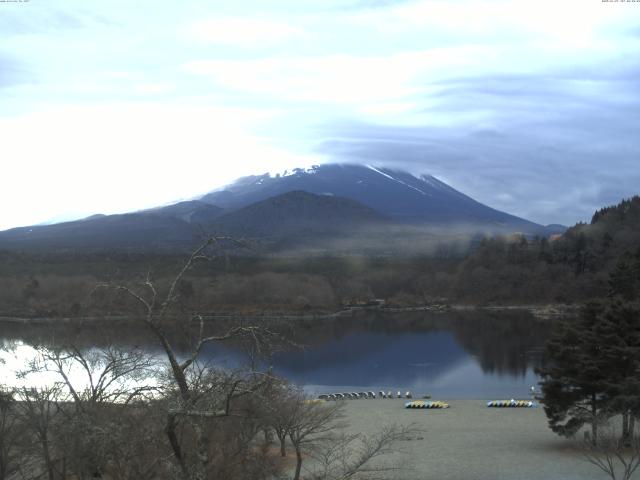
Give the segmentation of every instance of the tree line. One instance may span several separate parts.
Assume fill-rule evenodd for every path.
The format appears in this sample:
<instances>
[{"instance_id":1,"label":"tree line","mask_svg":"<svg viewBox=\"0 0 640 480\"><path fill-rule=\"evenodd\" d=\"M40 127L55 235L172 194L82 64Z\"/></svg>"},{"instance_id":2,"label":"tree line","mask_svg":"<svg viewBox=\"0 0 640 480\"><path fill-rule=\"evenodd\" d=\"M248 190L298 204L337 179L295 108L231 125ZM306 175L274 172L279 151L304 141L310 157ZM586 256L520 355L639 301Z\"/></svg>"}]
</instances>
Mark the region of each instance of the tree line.
<instances>
[{"instance_id":1,"label":"tree line","mask_svg":"<svg viewBox=\"0 0 640 480\"><path fill-rule=\"evenodd\" d=\"M307 311L329 311L374 298L385 298L388 304L401 306L434 303L512 304L523 303L583 303L591 298L607 296L608 278L625 252L634 252L640 244L640 196L597 211L589 224L577 224L561 236L549 238L529 237L522 235L477 237L473 248L465 253L443 249L425 254L377 256L355 255L259 256L250 250L218 256L201 269L184 276L179 286L190 309L201 311L224 311L245 313ZM106 309L126 311L127 303L104 305L104 300L93 295L96 282L127 282L140 277L140 272L151 271L158 284L170 284L171 273L180 263L181 256L118 252L86 253L36 253L0 252L3 269L0 273L0 298L4 315L43 316L52 317L94 315Z\"/></svg>"}]
</instances>

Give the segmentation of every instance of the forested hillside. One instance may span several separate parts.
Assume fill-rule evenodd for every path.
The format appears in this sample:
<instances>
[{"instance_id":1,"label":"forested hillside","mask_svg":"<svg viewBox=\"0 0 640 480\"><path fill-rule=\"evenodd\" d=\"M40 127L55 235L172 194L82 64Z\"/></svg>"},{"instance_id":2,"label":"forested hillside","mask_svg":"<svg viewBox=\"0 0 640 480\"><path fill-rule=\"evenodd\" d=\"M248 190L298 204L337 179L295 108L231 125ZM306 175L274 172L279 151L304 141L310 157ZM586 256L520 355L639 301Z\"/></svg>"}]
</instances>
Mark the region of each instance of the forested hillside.
<instances>
[{"instance_id":1,"label":"forested hillside","mask_svg":"<svg viewBox=\"0 0 640 480\"><path fill-rule=\"evenodd\" d=\"M482 301L535 301L543 299L554 302L570 302L579 301L606 294L608 287L608 275L618 264L640 255L640 197L636 196L617 205L603 208L595 213L590 224L580 223L571 228L563 235L549 240L537 238L530 241L523 237L485 239L474 253L464 260L456 274L456 279L452 294L454 298Z\"/></svg>"},{"instance_id":2,"label":"forested hillside","mask_svg":"<svg viewBox=\"0 0 640 480\"><path fill-rule=\"evenodd\" d=\"M403 306L436 303L489 304L578 303L606 295L610 286L609 274L615 270L619 282L624 283L624 268L636 268L640 261L640 196L605 208L595 213L590 224L579 224L569 229L564 235L549 239L518 236L484 238L473 252L465 256L457 249L440 249L429 255L383 256L324 255L314 256L255 256L249 251L244 255L222 256L202 262L182 283L179 288L185 308L210 312L246 312L331 311L375 298L385 298L389 305ZM93 315L109 310L95 290L96 284L105 282L126 283L143 282L148 272L159 282L168 281L170 273L185 260L181 255L106 253L80 254L36 254L0 252L0 315L55 316Z\"/></svg>"}]
</instances>

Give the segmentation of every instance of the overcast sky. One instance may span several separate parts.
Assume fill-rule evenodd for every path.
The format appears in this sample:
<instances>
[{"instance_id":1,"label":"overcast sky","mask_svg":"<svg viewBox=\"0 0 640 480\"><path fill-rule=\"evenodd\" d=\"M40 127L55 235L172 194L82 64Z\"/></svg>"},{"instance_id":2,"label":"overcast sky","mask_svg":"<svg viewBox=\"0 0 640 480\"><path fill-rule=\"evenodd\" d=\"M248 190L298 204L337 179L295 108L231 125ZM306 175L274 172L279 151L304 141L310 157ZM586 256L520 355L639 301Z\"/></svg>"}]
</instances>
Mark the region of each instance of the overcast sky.
<instances>
[{"instance_id":1,"label":"overcast sky","mask_svg":"<svg viewBox=\"0 0 640 480\"><path fill-rule=\"evenodd\" d=\"M0 0L0 229L49 221L141 209L195 196L226 184L238 176L326 162L357 162L405 169L415 173L430 173L485 204L542 223L571 223L589 219L594 209L640 192L640 3L595 0L451 1L333 0L156 1Z\"/></svg>"}]
</instances>

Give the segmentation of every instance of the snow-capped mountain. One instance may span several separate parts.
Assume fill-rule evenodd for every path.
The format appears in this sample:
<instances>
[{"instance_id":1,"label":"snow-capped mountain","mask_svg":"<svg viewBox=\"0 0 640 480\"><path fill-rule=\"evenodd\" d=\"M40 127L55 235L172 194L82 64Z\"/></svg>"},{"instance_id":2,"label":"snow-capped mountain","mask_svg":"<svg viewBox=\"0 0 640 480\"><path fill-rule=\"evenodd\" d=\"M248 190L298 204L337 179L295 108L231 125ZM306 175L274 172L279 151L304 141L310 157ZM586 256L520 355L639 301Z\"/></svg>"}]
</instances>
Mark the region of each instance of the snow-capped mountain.
<instances>
[{"instance_id":1,"label":"snow-capped mountain","mask_svg":"<svg viewBox=\"0 0 640 480\"><path fill-rule=\"evenodd\" d=\"M292 191L299 190L320 195L331 195L348 198L359 202L396 221L425 224L472 224L483 228L532 233L544 233L544 227L521 218L491 208L472 199L430 175L416 176L406 172L370 166L343 164L326 164L305 169L297 169L277 175L266 174L244 177L225 188L209 193L200 200L226 209L237 209L258 201Z\"/></svg>"},{"instance_id":2,"label":"snow-capped mountain","mask_svg":"<svg viewBox=\"0 0 640 480\"><path fill-rule=\"evenodd\" d=\"M268 174L241 178L227 187L210 193L199 199L122 215L95 215L82 220L57 224L17 228L0 232L0 248L75 250L125 249L130 250L190 250L205 234L218 234L252 238L268 248L285 244L289 246L322 239L352 238L348 251L363 250L363 239L370 240L374 237L384 246L380 251L389 251L389 245L396 246L401 242L420 245L429 237L461 233L468 235L479 233L522 233L546 236L564 231L562 226L545 227L515 216L488 207L459 192L432 176L417 177L406 172L370 166L329 164L272 175Z\"/></svg>"}]
</instances>

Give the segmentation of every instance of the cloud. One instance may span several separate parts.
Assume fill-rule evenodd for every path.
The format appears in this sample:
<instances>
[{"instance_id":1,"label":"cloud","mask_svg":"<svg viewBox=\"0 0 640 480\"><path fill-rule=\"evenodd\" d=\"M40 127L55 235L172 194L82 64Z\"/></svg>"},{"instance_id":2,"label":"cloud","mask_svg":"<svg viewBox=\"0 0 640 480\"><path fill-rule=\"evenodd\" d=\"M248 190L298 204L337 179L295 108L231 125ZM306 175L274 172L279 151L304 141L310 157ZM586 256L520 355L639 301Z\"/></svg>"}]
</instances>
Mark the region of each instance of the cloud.
<instances>
[{"instance_id":1,"label":"cloud","mask_svg":"<svg viewBox=\"0 0 640 480\"><path fill-rule=\"evenodd\" d=\"M599 2L585 2L581 0L566 0L560 3L554 0L540 0L536 2L507 2L500 0L462 0L454 2L443 0L380 2L366 0L361 4L365 7L372 3L387 7L352 14L348 17L353 23L366 24L384 31L406 31L418 30L433 36L445 35L450 38L459 39L471 39L476 42L492 39L519 41L526 37L540 41L555 40L558 44L566 47L589 43L603 30L614 26L618 28L623 24L633 25L634 13L624 9L608 8Z\"/></svg>"},{"instance_id":2,"label":"cloud","mask_svg":"<svg viewBox=\"0 0 640 480\"><path fill-rule=\"evenodd\" d=\"M29 5L7 11L3 11L0 17L0 30L6 35L20 35L20 36L89 28L101 25L113 25L113 21L99 14L88 11L81 7L73 12L57 8L52 8L46 5L35 8Z\"/></svg>"},{"instance_id":3,"label":"cloud","mask_svg":"<svg viewBox=\"0 0 640 480\"><path fill-rule=\"evenodd\" d=\"M184 71L194 74L207 76L217 83L233 89L269 96L288 101L302 101L348 105L406 98L421 91L416 88L416 80L426 72L434 78L442 78L483 64L491 52L480 46L461 46L422 51L404 52L386 56L371 56L363 57L341 54L312 57L278 57L244 60L204 60L188 62L181 67Z\"/></svg>"},{"instance_id":4,"label":"cloud","mask_svg":"<svg viewBox=\"0 0 640 480\"><path fill-rule=\"evenodd\" d=\"M252 127L268 119L270 113L238 109L143 103L136 104L119 103L106 105L65 106L47 111L11 118L0 118L0 129L3 133L3 187L0 191L0 203L17 207L1 210L0 229L38 223L66 211L77 217L98 213L117 213L151 207L208 192L216 186L230 182L239 176L255 173L255 158L264 162L260 170L293 168L306 157L275 147L269 141L249 133Z\"/></svg>"},{"instance_id":5,"label":"cloud","mask_svg":"<svg viewBox=\"0 0 640 480\"><path fill-rule=\"evenodd\" d=\"M184 29L187 35L197 40L215 44L243 47L263 47L265 43L271 44L293 40L304 35L303 30L285 22L257 18L235 17L216 17L210 19L202 20L190 24Z\"/></svg>"},{"instance_id":6,"label":"cloud","mask_svg":"<svg viewBox=\"0 0 640 480\"><path fill-rule=\"evenodd\" d=\"M108 198L92 171L110 163L132 172L130 181L109 177L121 191L112 208L132 209L217 187L233 174L248 174L309 163L305 157L387 164L433 173L486 204L542 222L572 222L589 217L593 209L636 191L637 175L639 108L637 83L640 73L640 10L633 4L578 0L522 2L498 0L358 0L260 1L183 4L117 0L94 5L78 0L67 0L65 11L41 1L1 12L0 29L5 34L0 52L1 124L9 141L2 150L12 163L3 173L6 184L40 188L56 196L40 178L59 178L71 192L70 171L90 196ZM207 174L179 177L180 190L167 172L177 162ZM161 171L156 191L132 188L158 167ZM27 202L21 218L34 218L42 205ZM93 209L105 211L105 204L93 203Z\"/></svg>"},{"instance_id":7,"label":"cloud","mask_svg":"<svg viewBox=\"0 0 640 480\"><path fill-rule=\"evenodd\" d=\"M623 197L639 193L640 171L637 167L640 150L636 134L640 119L640 97L631 70L618 77L594 73L593 77L569 76L505 76L458 79L445 82L448 86L436 94L438 101L423 110L424 116L452 118L451 123L411 126L352 121L325 127L326 137L319 150L337 159L397 166L418 173L432 173L464 192L489 205L541 223L572 223L589 219L596 208L619 201Z\"/></svg>"},{"instance_id":8,"label":"cloud","mask_svg":"<svg viewBox=\"0 0 640 480\"><path fill-rule=\"evenodd\" d=\"M390 7L396 7L403 4L408 3L414 3L416 0L357 0L353 2L346 4L341 4L339 7L340 10L345 11L369 9L386 9Z\"/></svg>"},{"instance_id":9,"label":"cloud","mask_svg":"<svg viewBox=\"0 0 640 480\"><path fill-rule=\"evenodd\" d=\"M12 56L5 54L0 51L0 88L21 84L32 80L33 78L24 64L20 62Z\"/></svg>"}]
</instances>

